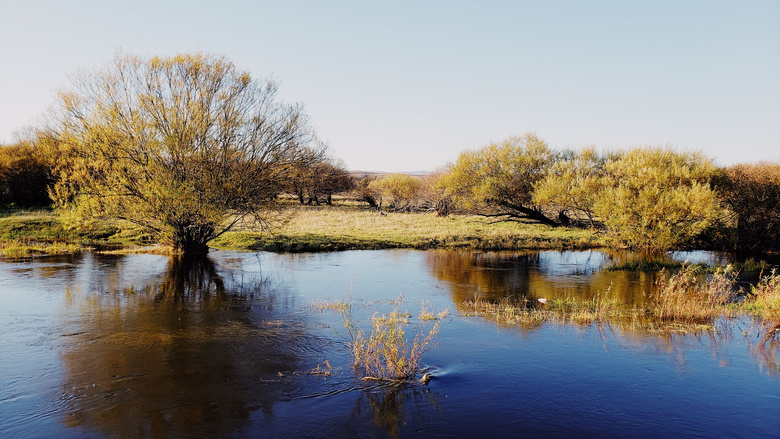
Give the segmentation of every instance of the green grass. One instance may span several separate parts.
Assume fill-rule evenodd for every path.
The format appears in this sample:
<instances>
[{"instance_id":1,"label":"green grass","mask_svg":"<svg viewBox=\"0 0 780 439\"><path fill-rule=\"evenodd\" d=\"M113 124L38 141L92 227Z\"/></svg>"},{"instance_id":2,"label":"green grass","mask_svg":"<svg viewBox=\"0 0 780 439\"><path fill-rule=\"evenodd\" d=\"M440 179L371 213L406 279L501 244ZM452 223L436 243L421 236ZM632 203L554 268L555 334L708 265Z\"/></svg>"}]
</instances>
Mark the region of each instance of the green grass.
<instances>
[{"instance_id":1,"label":"green grass","mask_svg":"<svg viewBox=\"0 0 780 439\"><path fill-rule=\"evenodd\" d=\"M92 249L115 249L126 248L148 242L148 236L135 227L124 225L103 224L87 230L65 228L58 215L48 209L2 209L0 213L0 257L13 258L22 258L38 255L75 253Z\"/></svg>"}]
</instances>

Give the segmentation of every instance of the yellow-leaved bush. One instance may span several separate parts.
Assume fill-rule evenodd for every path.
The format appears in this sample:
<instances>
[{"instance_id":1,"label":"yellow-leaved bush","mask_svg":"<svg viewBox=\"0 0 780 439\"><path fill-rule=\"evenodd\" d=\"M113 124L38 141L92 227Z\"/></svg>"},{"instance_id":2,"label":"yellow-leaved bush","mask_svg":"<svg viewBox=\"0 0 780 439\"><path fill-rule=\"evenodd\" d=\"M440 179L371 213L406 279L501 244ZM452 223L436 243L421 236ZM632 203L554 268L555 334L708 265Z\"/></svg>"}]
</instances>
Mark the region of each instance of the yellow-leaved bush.
<instances>
[{"instance_id":1,"label":"yellow-leaved bush","mask_svg":"<svg viewBox=\"0 0 780 439\"><path fill-rule=\"evenodd\" d=\"M546 175L548 167L552 164L553 154L545 142L533 134L527 134L521 137L511 137L499 143L492 143L480 149L461 153L457 160L440 178L438 184L443 190L443 195L451 199L455 205L464 209L497 216L535 221L554 226L559 225L557 221L549 217L542 207L533 203L533 186Z\"/></svg>"},{"instance_id":2,"label":"yellow-leaved bush","mask_svg":"<svg viewBox=\"0 0 780 439\"><path fill-rule=\"evenodd\" d=\"M601 218L607 229L619 242L631 247L652 250L663 250L687 244L710 226L721 213L716 193L709 183L717 170L711 160L698 153L681 153L668 148L645 148L633 149L622 153L616 158L605 163L605 175L594 206L595 214Z\"/></svg>"}]
</instances>

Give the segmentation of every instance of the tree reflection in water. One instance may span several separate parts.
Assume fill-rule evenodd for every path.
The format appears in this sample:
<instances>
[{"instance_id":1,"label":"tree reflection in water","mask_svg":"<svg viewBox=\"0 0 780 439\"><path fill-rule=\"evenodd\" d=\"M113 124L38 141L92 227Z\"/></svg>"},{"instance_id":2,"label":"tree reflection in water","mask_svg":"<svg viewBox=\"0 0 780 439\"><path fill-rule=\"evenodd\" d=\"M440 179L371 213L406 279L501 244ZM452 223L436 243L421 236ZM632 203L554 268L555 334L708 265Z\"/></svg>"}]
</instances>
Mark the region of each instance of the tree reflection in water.
<instances>
[{"instance_id":1,"label":"tree reflection in water","mask_svg":"<svg viewBox=\"0 0 780 439\"><path fill-rule=\"evenodd\" d=\"M478 297L491 301L509 298L515 300L527 299L534 303L538 298L554 299L569 296L582 299L589 299L609 289L619 302L630 305L643 303L657 278L657 273L621 271L609 271L600 269L610 261L626 259L624 254L608 254L600 251L568 252L544 251L510 252L436 251L426 252L426 262L434 276L450 287L455 305L459 306L464 300L472 300Z\"/></svg>"},{"instance_id":2,"label":"tree reflection in water","mask_svg":"<svg viewBox=\"0 0 780 439\"><path fill-rule=\"evenodd\" d=\"M380 386L365 390L355 403L350 417L355 420L362 420L367 414L373 418L373 426L376 430L372 432L351 432L361 436L386 436L392 438L399 438L401 429L407 422L405 415L413 414L414 420L413 424L419 423L419 412L428 412L432 409L436 410L440 407L435 393L430 392L427 387L414 384L399 386ZM422 428L422 424L417 427Z\"/></svg>"},{"instance_id":3,"label":"tree reflection in water","mask_svg":"<svg viewBox=\"0 0 780 439\"><path fill-rule=\"evenodd\" d=\"M450 291L454 305L462 312L471 313L474 309L463 306L464 302L480 298L492 303L506 299L536 304L538 298L556 299L570 296L585 301L607 291L624 307L646 304L648 296L654 294L660 272L610 271L603 268L609 265L630 262L648 262L648 255L623 251L602 251L566 252L545 251L507 252L452 251L430 251L425 253L425 261L434 276L445 283ZM646 347L650 346L676 358L680 367L685 367L685 352L691 346L708 346L712 353L724 365L728 363L728 355L723 353L727 344L732 340L736 322L739 332L745 331L747 341L762 338L760 323L720 318L708 327L684 327L680 325L659 326L640 320L615 318L600 322L587 321L584 327L595 327L605 340L607 331L627 344ZM773 375L780 374L778 340L772 339L758 344L750 349L760 368ZM535 322L521 322L516 325L521 332L538 329L544 324L542 320ZM670 260L667 256L663 256L663 261Z\"/></svg>"},{"instance_id":4,"label":"tree reflection in water","mask_svg":"<svg viewBox=\"0 0 780 439\"><path fill-rule=\"evenodd\" d=\"M302 324L273 305L274 297L261 280L226 285L210 258L172 258L162 279L146 285L110 285L102 289L110 292L84 294L70 304L79 307L78 327L63 339L65 374L63 396L67 414L65 425L99 431L103 435L122 437L175 437L197 435L225 436L246 424L251 412L259 409L270 415L273 404L281 395L291 391L293 384L279 373L297 369L298 353L307 339L302 333ZM100 271L120 270L103 262ZM106 260L121 264L121 257Z\"/></svg>"}]
</instances>

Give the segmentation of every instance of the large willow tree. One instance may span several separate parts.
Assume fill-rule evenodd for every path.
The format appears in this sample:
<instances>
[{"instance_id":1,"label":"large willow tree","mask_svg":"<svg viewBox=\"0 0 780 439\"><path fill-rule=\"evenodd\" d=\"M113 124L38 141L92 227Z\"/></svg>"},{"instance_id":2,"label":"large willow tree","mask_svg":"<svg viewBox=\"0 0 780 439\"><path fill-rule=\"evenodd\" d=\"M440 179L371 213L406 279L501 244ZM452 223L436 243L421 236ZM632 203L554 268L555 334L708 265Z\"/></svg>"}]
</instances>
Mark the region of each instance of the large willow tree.
<instances>
[{"instance_id":1,"label":"large willow tree","mask_svg":"<svg viewBox=\"0 0 780 439\"><path fill-rule=\"evenodd\" d=\"M122 219L141 226L154 233L160 241L184 253L204 253L208 251L207 243L247 218L262 219L263 210L275 197L293 170L299 166L309 166L321 158L321 150L301 106L283 104L276 99L277 84L267 80L255 80L223 57L199 54L144 58L120 54L106 70L78 75L74 81L74 88L60 93L51 133L66 158L57 169L58 182L52 192L57 206L74 220L87 221L95 219Z\"/></svg>"}]
</instances>

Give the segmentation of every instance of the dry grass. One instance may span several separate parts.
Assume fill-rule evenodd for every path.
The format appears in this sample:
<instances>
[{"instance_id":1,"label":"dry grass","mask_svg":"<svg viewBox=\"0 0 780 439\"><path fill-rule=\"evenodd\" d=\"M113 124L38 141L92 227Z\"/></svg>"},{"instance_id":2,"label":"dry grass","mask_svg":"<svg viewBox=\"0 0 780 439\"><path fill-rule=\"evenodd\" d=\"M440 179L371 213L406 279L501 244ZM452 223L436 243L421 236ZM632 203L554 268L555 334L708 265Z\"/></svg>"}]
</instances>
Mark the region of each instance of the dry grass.
<instances>
[{"instance_id":1,"label":"dry grass","mask_svg":"<svg viewBox=\"0 0 780 439\"><path fill-rule=\"evenodd\" d=\"M685 266L680 270L672 275L662 277L657 283L658 291L655 300L654 314L657 319L664 321L686 322L695 324L710 323L716 318L724 314L727 305L735 302L737 297L736 282L736 273L729 268L716 270L711 279L704 282L700 282L701 268L697 266Z\"/></svg>"},{"instance_id":2,"label":"dry grass","mask_svg":"<svg viewBox=\"0 0 780 439\"><path fill-rule=\"evenodd\" d=\"M756 285L752 287L742 306L747 312L760 318L763 326L764 342L771 340L776 340L780 341L780 275L775 269L767 276L762 276L760 280Z\"/></svg>"},{"instance_id":3,"label":"dry grass","mask_svg":"<svg viewBox=\"0 0 780 439\"><path fill-rule=\"evenodd\" d=\"M590 230L557 228L512 222L495 223L486 217L461 215L438 217L432 213L392 213L380 214L375 211L349 205L332 206L290 206L285 208L284 214L265 231L250 227L228 233L213 242L214 247L287 251L309 251L359 249L405 248L425 249L436 248L474 248L487 250L589 248L604 245L599 236Z\"/></svg>"},{"instance_id":4,"label":"dry grass","mask_svg":"<svg viewBox=\"0 0 780 439\"><path fill-rule=\"evenodd\" d=\"M209 243L217 248L283 251L323 251L357 249L411 248L418 249L443 248L470 248L486 250L547 249L591 248L606 245L601 236L590 230L559 228L513 222L497 222L481 216L457 215L438 217L433 213L379 213L344 199L338 205L304 206L286 203L280 210L269 213L266 224L245 224ZM130 247L147 246L154 239L138 228L125 223L103 224L93 230L65 229L57 215L50 211L0 211L0 242L4 242L10 253L17 252L18 240L86 246L115 251Z\"/></svg>"}]
</instances>

